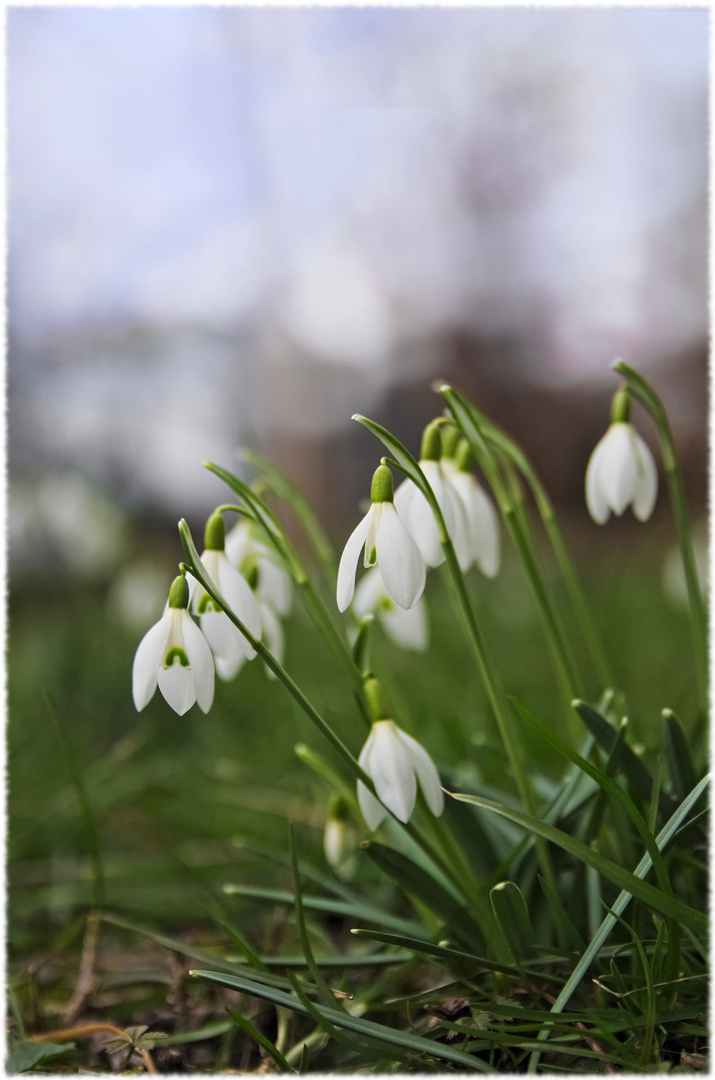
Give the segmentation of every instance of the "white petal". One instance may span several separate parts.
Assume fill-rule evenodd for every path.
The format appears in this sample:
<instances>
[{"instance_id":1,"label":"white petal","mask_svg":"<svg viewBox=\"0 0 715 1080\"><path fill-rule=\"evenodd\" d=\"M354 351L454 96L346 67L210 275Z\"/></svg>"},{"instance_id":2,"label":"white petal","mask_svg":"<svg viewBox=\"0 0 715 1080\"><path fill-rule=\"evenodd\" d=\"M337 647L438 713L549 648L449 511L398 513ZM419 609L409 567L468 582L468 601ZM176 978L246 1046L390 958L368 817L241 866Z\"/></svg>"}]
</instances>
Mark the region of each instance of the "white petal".
<instances>
[{"instance_id":1,"label":"white petal","mask_svg":"<svg viewBox=\"0 0 715 1080\"><path fill-rule=\"evenodd\" d=\"M246 557L254 553L254 540L248 525L244 520L240 520L225 536L225 553L231 564L239 568Z\"/></svg>"},{"instance_id":2,"label":"white petal","mask_svg":"<svg viewBox=\"0 0 715 1080\"><path fill-rule=\"evenodd\" d=\"M184 715L194 703L196 699L194 679L192 671L187 667L182 666L178 659L175 659L170 668L160 667L158 675L158 685L166 701L179 716Z\"/></svg>"},{"instance_id":3,"label":"white petal","mask_svg":"<svg viewBox=\"0 0 715 1080\"><path fill-rule=\"evenodd\" d=\"M224 612L209 611L200 616L201 629L214 655L232 663L239 657L253 658L255 653L244 636L230 620Z\"/></svg>"},{"instance_id":4,"label":"white petal","mask_svg":"<svg viewBox=\"0 0 715 1080\"><path fill-rule=\"evenodd\" d=\"M369 613L374 613L380 602L387 598L387 603L391 603L384 585L378 565L368 570L361 578L356 587L353 602L353 611L360 618Z\"/></svg>"},{"instance_id":5,"label":"white petal","mask_svg":"<svg viewBox=\"0 0 715 1080\"><path fill-rule=\"evenodd\" d=\"M599 465L598 475L600 487L615 515L621 515L633 499L638 475L637 466L631 438L631 425L624 423L613 423L604 438L604 450Z\"/></svg>"},{"instance_id":6,"label":"white petal","mask_svg":"<svg viewBox=\"0 0 715 1080\"><path fill-rule=\"evenodd\" d=\"M467 516L470 539L474 558L482 572L488 577L494 577L498 571L500 559L500 546L497 516L493 504L472 474L458 469L453 476L453 486L462 499Z\"/></svg>"},{"instance_id":7,"label":"white petal","mask_svg":"<svg viewBox=\"0 0 715 1080\"><path fill-rule=\"evenodd\" d=\"M261 611L263 630L262 639L277 661L282 664L285 650L285 638L281 622L269 604L261 604ZM265 665L266 674L272 679L278 678L269 667Z\"/></svg>"},{"instance_id":8,"label":"white petal","mask_svg":"<svg viewBox=\"0 0 715 1080\"><path fill-rule=\"evenodd\" d=\"M276 613L282 617L286 617L290 612L292 601L292 580L289 574L281 567L268 558L263 557L258 560L259 576L256 592L260 599L270 604Z\"/></svg>"},{"instance_id":9,"label":"white petal","mask_svg":"<svg viewBox=\"0 0 715 1080\"><path fill-rule=\"evenodd\" d=\"M444 560L444 553L441 546L437 524L427 499L411 480L407 479L399 487L395 493L394 505L400 518L417 544L426 564L432 567L439 566Z\"/></svg>"},{"instance_id":10,"label":"white petal","mask_svg":"<svg viewBox=\"0 0 715 1080\"><path fill-rule=\"evenodd\" d=\"M372 794L362 782L358 780L357 785L357 790L358 800L362 814L368 827L371 831L375 831L386 814L386 809Z\"/></svg>"},{"instance_id":11,"label":"white petal","mask_svg":"<svg viewBox=\"0 0 715 1080\"><path fill-rule=\"evenodd\" d=\"M444 483L444 506L450 508L445 518L445 525L448 516L452 518L452 526L448 530L461 569L465 571L469 568L474 560L474 549L471 540L468 518L464 504L455 488L448 482Z\"/></svg>"},{"instance_id":12,"label":"white petal","mask_svg":"<svg viewBox=\"0 0 715 1080\"><path fill-rule=\"evenodd\" d=\"M398 729L392 720L386 720L373 723L374 740L370 751L367 770L374 783L377 796L384 805L400 820L406 823L412 814L416 798L416 780L412 763L405 748L398 735Z\"/></svg>"},{"instance_id":13,"label":"white petal","mask_svg":"<svg viewBox=\"0 0 715 1080\"><path fill-rule=\"evenodd\" d=\"M149 629L138 645L133 662L132 675L132 691L134 703L137 711L141 711L150 701L156 691L159 670L166 652L166 646L171 627L171 621L167 610L161 619Z\"/></svg>"},{"instance_id":14,"label":"white petal","mask_svg":"<svg viewBox=\"0 0 715 1080\"><path fill-rule=\"evenodd\" d=\"M338 571L337 588L337 605L340 612L345 611L352 599L354 593L356 572L358 559L369 531L372 519L372 508L356 527L348 539L341 557Z\"/></svg>"},{"instance_id":15,"label":"white petal","mask_svg":"<svg viewBox=\"0 0 715 1080\"><path fill-rule=\"evenodd\" d=\"M389 637L399 646L419 652L427 649L428 635L424 603L417 603L409 611L396 607L378 611L378 615Z\"/></svg>"},{"instance_id":16,"label":"white petal","mask_svg":"<svg viewBox=\"0 0 715 1080\"><path fill-rule=\"evenodd\" d=\"M217 562L217 576L215 580L219 591L233 612L244 624L254 637L260 638L261 630L261 617L257 602L249 585L239 572L228 560L224 552L219 552Z\"/></svg>"},{"instance_id":17,"label":"white petal","mask_svg":"<svg viewBox=\"0 0 715 1080\"><path fill-rule=\"evenodd\" d=\"M424 561L414 540L398 516L393 503L384 503L376 540L378 566L387 592L397 605L404 609L410 609L421 596L424 589L426 578L426 569Z\"/></svg>"},{"instance_id":18,"label":"white petal","mask_svg":"<svg viewBox=\"0 0 715 1080\"><path fill-rule=\"evenodd\" d=\"M606 441L607 436L604 436L595 447L590 457L587 467L585 481L585 490L587 507L591 516L596 523L603 524L607 521L610 515L610 507L600 480L600 476L604 454L607 446Z\"/></svg>"},{"instance_id":19,"label":"white petal","mask_svg":"<svg viewBox=\"0 0 715 1080\"><path fill-rule=\"evenodd\" d=\"M638 472L638 476L632 506L633 514L641 521L645 522L650 516L654 508L657 496L658 484L658 477L655 462L648 446L636 431L632 429L632 435Z\"/></svg>"},{"instance_id":20,"label":"white petal","mask_svg":"<svg viewBox=\"0 0 715 1080\"><path fill-rule=\"evenodd\" d=\"M232 681L249 658L245 654L239 653L235 653L229 659L218 655L214 655L214 661L216 668L216 672L223 681Z\"/></svg>"},{"instance_id":21,"label":"white petal","mask_svg":"<svg viewBox=\"0 0 715 1080\"><path fill-rule=\"evenodd\" d=\"M397 732L400 740L406 746L410 760L419 781L420 787L430 810L436 816L440 816L443 810L444 802L443 792L441 788L439 775L431 758L420 744L405 732L398 728Z\"/></svg>"},{"instance_id":22,"label":"white petal","mask_svg":"<svg viewBox=\"0 0 715 1080\"><path fill-rule=\"evenodd\" d=\"M207 713L212 706L214 694L214 662L209 645L201 631L191 618L188 612L183 612L184 618L182 628L186 654L189 661L189 668L193 675L194 697L203 712Z\"/></svg>"}]
</instances>

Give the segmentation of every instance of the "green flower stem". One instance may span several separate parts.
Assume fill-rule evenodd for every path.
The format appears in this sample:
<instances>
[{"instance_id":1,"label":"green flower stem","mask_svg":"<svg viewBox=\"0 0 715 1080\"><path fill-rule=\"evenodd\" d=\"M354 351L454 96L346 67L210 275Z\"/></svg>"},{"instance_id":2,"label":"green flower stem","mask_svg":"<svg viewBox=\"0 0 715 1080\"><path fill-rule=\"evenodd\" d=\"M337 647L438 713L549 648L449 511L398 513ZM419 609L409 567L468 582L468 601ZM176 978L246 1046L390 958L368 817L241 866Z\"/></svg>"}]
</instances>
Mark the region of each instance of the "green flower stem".
<instances>
[{"instance_id":1,"label":"green flower stem","mask_svg":"<svg viewBox=\"0 0 715 1080\"><path fill-rule=\"evenodd\" d=\"M508 505L503 510L507 526L523 563L541 614L544 627L561 683L569 704L578 693L581 681L573 654L541 572L523 503L522 493L516 475L507 461L507 467L512 495Z\"/></svg>"},{"instance_id":2,"label":"green flower stem","mask_svg":"<svg viewBox=\"0 0 715 1080\"><path fill-rule=\"evenodd\" d=\"M206 572L196 550L188 525L183 518L179 523L180 536L188 562L190 571L248 641L251 646L284 686L304 712L346 764L352 776L363 783L377 799L374 783L339 737L319 713L287 672L262 642L253 635L227 604ZM457 873L412 824L400 823L407 833L415 840L455 886L467 902L471 903L473 898L470 892L466 891Z\"/></svg>"},{"instance_id":3,"label":"green flower stem","mask_svg":"<svg viewBox=\"0 0 715 1080\"><path fill-rule=\"evenodd\" d=\"M456 604L464 620L468 638L473 648L479 669L491 703L518 790L525 807L533 814L534 808L532 792L523 767L508 713L505 695L489 659L466 588L462 572L440 509L433 491L416 460L392 434L380 425L356 413L353 418L372 431L395 456L396 460L382 459L410 478L423 493L431 508L437 524ZM546 845L538 839L538 853L545 879L555 887L552 867Z\"/></svg>"},{"instance_id":4,"label":"green flower stem","mask_svg":"<svg viewBox=\"0 0 715 1080\"><path fill-rule=\"evenodd\" d=\"M507 753L518 792L524 806L529 813L536 816L532 789L522 765L520 750L508 713L506 700L503 689L493 670L466 588L461 570L451 540L444 529L442 544L454 596L463 617L478 665L497 723L502 741ZM552 887L557 888L547 847L537 836L536 841L540 864L545 877ZM443 518L440 533L444 528Z\"/></svg>"},{"instance_id":5,"label":"green flower stem","mask_svg":"<svg viewBox=\"0 0 715 1080\"><path fill-rule=\"evenodd\" d=\"M702 702L707 702L708 670L707 643L707 613L697 574L693 548L691 527L685 498L683 481L676 455L674 442L666 411L660 398L652 387L640 374L620 360L614 363L613 368L626 379L632 392L649 412L656 425L672 507L690 603L691 624L697 665L698 679Z\"/></svg>"},{"instance_id":6,"label":"green flower stem","mask_svg":"<svg viewBox=\"0 0 715 1080\"><path fill-rule=\"evenodd\" d=\"M583 636L602 687L615 687L615 680L604 648L587 605L583 591L566 549L556 518L553 505L530 462L516 442L484 416L481 411L450 387L442 386L439 391L463 433L468 437L465 427L471 422L479 439L483 454L487 441L506 456L523 475L533 494L541 520L550 540Z\"/></svg>"}]
</instances>

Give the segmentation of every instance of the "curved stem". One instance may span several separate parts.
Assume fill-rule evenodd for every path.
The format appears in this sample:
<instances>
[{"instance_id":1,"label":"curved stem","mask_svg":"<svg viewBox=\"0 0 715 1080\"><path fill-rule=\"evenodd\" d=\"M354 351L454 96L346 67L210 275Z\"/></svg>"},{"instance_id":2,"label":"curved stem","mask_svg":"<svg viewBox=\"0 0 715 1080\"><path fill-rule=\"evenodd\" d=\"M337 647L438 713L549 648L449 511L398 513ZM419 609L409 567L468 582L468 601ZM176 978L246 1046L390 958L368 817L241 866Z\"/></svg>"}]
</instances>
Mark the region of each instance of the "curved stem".
<instances>
[{"instance_id":1,"label":"curved stem","mask_svg":"<svg viewBox=\"0 0 715 1080\"><path fill-rule=\"evenodd\" d=\"M698 679L702 702L707 702L708 670L707 643L707 612L698 579L693 548L691 527L685 497L683 481L676 455L673 437L666 411L659 397L647 381L637 372L622 361L617 361L612 367L626 379L633 394L640 400L652 417L657 429L685 576L690 605L691 622L696 658Z\"/></svg>"}]
</instances>

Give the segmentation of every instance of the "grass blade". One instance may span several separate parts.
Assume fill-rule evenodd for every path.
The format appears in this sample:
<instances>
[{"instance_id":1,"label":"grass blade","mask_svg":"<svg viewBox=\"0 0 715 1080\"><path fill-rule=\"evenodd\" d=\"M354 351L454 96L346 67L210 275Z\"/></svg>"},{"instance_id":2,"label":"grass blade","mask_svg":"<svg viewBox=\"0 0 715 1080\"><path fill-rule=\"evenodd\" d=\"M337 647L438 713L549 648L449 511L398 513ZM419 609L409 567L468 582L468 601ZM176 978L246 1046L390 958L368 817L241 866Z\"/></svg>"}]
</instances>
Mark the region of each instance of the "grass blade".
<instances>
[{"instance_id":1,"label":"grass blade","mask_svg":"<svg viewBox=\"0 0 715 1080\"><path fill-rule=\"evenodd\" d=\"M269 1039L260 1032L245 1018L235 1011L227 1007L226 1011L238 1027L239 1027L259 1044L269 1055L274 1061L280 1072L292 1074L294 1071L280 1052Z\"/></svg>"}]
</instances>

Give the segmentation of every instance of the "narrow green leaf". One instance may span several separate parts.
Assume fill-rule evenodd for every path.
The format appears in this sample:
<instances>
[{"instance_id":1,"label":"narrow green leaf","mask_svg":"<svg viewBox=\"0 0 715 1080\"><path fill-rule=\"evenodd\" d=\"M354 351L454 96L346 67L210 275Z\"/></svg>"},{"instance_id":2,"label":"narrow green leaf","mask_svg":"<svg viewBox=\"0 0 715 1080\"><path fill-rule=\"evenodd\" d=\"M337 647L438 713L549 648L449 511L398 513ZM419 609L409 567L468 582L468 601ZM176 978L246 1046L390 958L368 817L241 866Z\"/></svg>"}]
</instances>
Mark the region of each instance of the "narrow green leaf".
<instances>
[{"instance_id":1,"label":"narrow green leaf","mask_svg":"<svg viewBox=\"0 0 715 1080\"><path fill-rule=\"evenodd\" d=\"M616 922L616 916L622 914L631 900L633 892L624 889L618 897L574 969L566 984L560 992L551 1010L554 1015L563 1011L575 990L597 956ZM705 790L710 780L709 773L699 783L676 810L656 838L657 847L662 852L678 832L692 809ZM635 878L645 878L652 866L650 855L646 852L633 873ZM706 962L707 954L695 936L685 926L685 933ZM536 1050L531 1056L529 1064L529 1074L537 1071L540 1054ZM539 1035L539 1041L548 1039L550 1030L547 1026Z\"/></svg>"},{"instance_id":2,"label":"narrow green leaf","mask_svg":"<svg viewBox=\"0 0 715 1080\"><path fill-rule=\"evenodd\" d=\"M291 821L289 826L290 850L294 883L295 911L302 951L313 979L328 1007L332 1009L339 1009L340 1007L317 965L313 956L306 927L302 901L302 889L299 870L297 844L294 825ZM295 981L293 977L289 976L291 984L295 990Z\"/></svg>"},{"instance_id":3,"label":"narrow green leaf","mask_svg":"<svg viewBox=\"0 0 715 1080\"><path fill-rule=\"evenodd\" d=\"M489 810L507 818L562 848L575 858L596 870L609 880L668 917L674 918L696 931L707 931L708 917L647 883L567 834L520 810L476 796L454 793L449 793L454 797Z\"/></svg>"},{"instance_id":4,"label":"narrow green leaf","mask_svg":"<svg viewBox=\"0 0 715 1080\"><path fill-rule=\"evenodd\" d=\"M588 729L594 736L597 742L606 752L610 753L619 734L602 715L592 706L583 701L574 702L574 708ZM624 744L620 763L623 771L632 786L635 793L646 802L650 801L652 789L652 779L643 764L627 744Z\"/></svg>"},{"instance_id":5,"label":"narrow green leaf","mask_svg":"<svg viewBox=\"0 0 715 1080\"><path fill-rule=\"evenodd\" d=\"M496 1071L482 1059L464 1053L457 1049L408 1032L395 1029L342 1012L333 1012L314 1004L315 1009L330 1023L365 1036L412 1051L421 1056L425 1055L452 1062L476 1071L487 1072ZM194 970L188 973L194 977L261 998L305 1015L309 1015L305 1005L293 996L242 977L219 972Z\"/></svg>"},{"instance_id":6,"label":"narrow green leaf","mask_svg":"<svg viewBox=\"0 0 715 1080\"><path fill-rule=\"evenodd\" d=\"M495 917L510 953L518 965L527 955L529 948L533 942L533 933L527 907L521 890L514 882L506 881L498 884L490 891L490 900Z\"/></svg>"},{"instance_id":7,"label":"narrow green leaf","mask_svg":"<svg viewBox=\"0 0 715 1080\"><path fill-rule=\"evenodd\" d=\"M239 951L243 954L250 965L256 969L266 971L267 967L256 953L253 951L245 940L238 932L223 921L219 921L219 925L229 939Z\"/></svg>"},{"instance_id":8,"label":"narrow green leaf","mask_svg":"<svg viewBox=\"0 0 715 1080\"><path fill-rule=\"evenodd\" d=\"M447 933L452 933L467 945L483 948L483 935L473 921L469 912L461 901L424 870L404 855L384 845L371 841L365 841L359 845L371 861L409 896L413 896L422 902L444 922Z\"/></svg>"},{"instance_id":9,"label":"narrow green leaf","mask_svg":"<svg viewBox=\"0 0 715 1080\"><path fill-rule=\"evenodd\" d=\"M685 796L695 785L697 778L695 769L689 749L687 738L677 717L670 709L663 709L665 745L672 780L678 799L682 800Z\"/></svg>"},{"instance_id":10,"label":"narrow green leaf","mask_svg":"<svg viewBox=\"0 0 715 1080\"><path fill-rule=\"evenodd\" d=\"M584 940L565 909L557 893L547 881L539 875L539 882L543 891L552 914L554 922L561 929L562 939L571 944L572 948L582 953L586 946Z\"/></svg>"},{"instance_id":11,"label":"narrow green leaf","mask_svg":"<svg viewBox=\"0 0 715 1080\"><path fill-rule=\"evenodd\" d=\"M270 1040L253 1026L248 1019L245 1018L235 1011L226 1006L226 1011L235 1023L265 1050L277 1065L279 1071L285 1073L293 1073L294 1071L280 1052Z\"/></svg>"},{"instance_id":12,"label":"narrow green leaf","mask_svg":"<svg viewBox=\"0 0 715 1080\"><path fill-rule=\"evenodd\" d=\"M433 508L437 505L434 494L417 461L398 439L386 429L377 423L359 414L354 414L352 419L357 421L375 435L394 456L395 462L408 478L414 482L426 497ZM437 506L439 520L443 517ZM444 528L444 523L442 519L442 528Z\"/></svg>"},{"instance_id":13,"label":"narrow green leaf","mask_svg":"<svg viewBox=\"0 0 715 1080\"><path fill-rule=\"evenodd\" d=\"M364 936L373 940L402 947L411 951L431 955L463 970L462 975L468 970L473 972L475 968L517 976L521 973L515 966L494 962L478 955L433 943L421 938L360 928L353 928L350 932L357 936Z\"/></svg>"}]
</instances>

